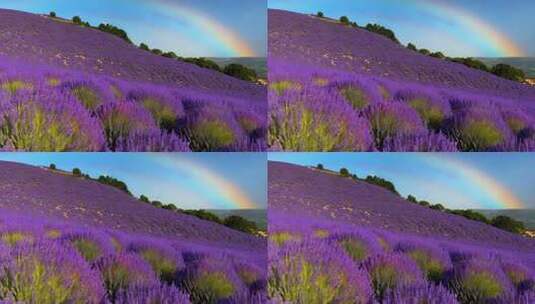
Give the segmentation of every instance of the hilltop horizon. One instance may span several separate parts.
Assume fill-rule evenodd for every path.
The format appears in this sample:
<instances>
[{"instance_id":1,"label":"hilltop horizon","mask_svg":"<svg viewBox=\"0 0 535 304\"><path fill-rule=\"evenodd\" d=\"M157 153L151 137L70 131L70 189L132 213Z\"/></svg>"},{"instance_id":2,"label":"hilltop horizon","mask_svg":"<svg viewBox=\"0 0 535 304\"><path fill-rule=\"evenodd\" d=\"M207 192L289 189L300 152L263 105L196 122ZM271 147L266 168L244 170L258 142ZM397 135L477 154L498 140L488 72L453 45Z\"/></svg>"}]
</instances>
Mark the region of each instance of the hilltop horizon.
<instances>
[{"instance_id":1,"label":"hilltop horizon","mask_svg":"<svg viewBox=\"0 0 535 304\"><path fill-rule=\"evenodd\" d=\"M221 5L217 3L204 4L188 0L180 3L164 0L155 1L148 5L142 1L137 0L126 3L121 0L114 0L96 5L79 1L69 1L61 0L54 3L46 3L36 0L21 2L16 2L0 0L0 8L4 8L42 15L47 15L53 12L59 17L69 20L77 16L95 26L108 23L124 29L136 45L143 43L147 44L151 47L174 52L182 56L188 57L264 56L266 52L265 40L258 38L266 35L266 26L256 22L259 18L267 18L265 8L258 2L252 2L240 5L240 9L245 5L255 19L238 13L234 4Z\"/></svg>"}]
</instances>

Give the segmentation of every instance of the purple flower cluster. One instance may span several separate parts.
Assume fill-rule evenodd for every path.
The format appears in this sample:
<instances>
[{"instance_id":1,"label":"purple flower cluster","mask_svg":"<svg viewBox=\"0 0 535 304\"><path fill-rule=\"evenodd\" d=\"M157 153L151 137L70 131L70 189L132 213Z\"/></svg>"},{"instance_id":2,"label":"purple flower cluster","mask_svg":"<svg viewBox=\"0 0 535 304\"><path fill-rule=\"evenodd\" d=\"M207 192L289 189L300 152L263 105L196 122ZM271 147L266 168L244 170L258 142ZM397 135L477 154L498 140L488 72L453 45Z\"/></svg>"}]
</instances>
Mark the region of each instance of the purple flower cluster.
<instances>
[{"instance_id":1,"label":"purple flower cluster","mask_svg":"<svg viewBox=\"0 0 535 304\"><path fill-rule=\"evenodd\" d=\"M313 299L323 299L317 302L345 302L344 297L353 292L369 293L369 303L426 303L447 304L490 303L501 304L533 302L535 290L535 243L529 239L454 215L412 204L389 191L364 182L342 177L330 171L270 161L269 166L269 196L268 292L274 303L298 302L315 303ZM358 276L346 290L344 282L350 282L352 273Z\"/></svg>"},{"instance_id":2,"label":"purple flower cluster","mask_svg":"<svg viewBox=\"0 0 535 304\"><path fill-rule=\"evenodd\" d=\"M531 151L535 137L535 116L533 107L526 102L472 93L435 86L411 83L318 68L309 67L274 59L270 63L269 115L268 144L270 149L289 151L367 151L371 150L388 151L446 152L459 151Z\"/></svg>"},{"instance_id":3,"label":"purple flower cluster","mask_svg":"<svg viewBox=\"0 0 535 304\"><path fill-rule=\"evenodd\" d=\"M189 88L179 88L170 85L142 83L84 73L73 70L65 70L39 65L31 67L21 62L0 58L0 150L40 151L192 151L248 151L265 150L266 118L266 102L252 102L243 97L205 92Z\"/></svg>"},{"instance_id":4,"label":"purple flower cluster","mask_svg":"<svg viewBox=\"0 0 535 304\"><path fill-rule=\"evenodd\" d=\"M265 303L266 289L265 257L257 257L254 253L225 248L213 244L193 243L175 238L159 238L118 231L83 228L79 225L46 218L29 216L2 210L0 217L0 300L9 303L138 303L176 303L181 304L200 303Z\"/></svg>"},{"instance_id":5,"label":"purple flower cluster","mask_svg":"<svg viewBox=\"0 0 535 304\"><path fill-rule=\"evenodd\" d=\"M450 151L533 151L535 138L535 88L507 80L455 63L422 55L402 47L383 37L358 28L344 26L326 19L278 10L269 10L269 97L268 148L273 150L296 151L414 151L419 152ZM350 132L348 121L359 121L360 133Z\"/></svg>"}]
</instances>

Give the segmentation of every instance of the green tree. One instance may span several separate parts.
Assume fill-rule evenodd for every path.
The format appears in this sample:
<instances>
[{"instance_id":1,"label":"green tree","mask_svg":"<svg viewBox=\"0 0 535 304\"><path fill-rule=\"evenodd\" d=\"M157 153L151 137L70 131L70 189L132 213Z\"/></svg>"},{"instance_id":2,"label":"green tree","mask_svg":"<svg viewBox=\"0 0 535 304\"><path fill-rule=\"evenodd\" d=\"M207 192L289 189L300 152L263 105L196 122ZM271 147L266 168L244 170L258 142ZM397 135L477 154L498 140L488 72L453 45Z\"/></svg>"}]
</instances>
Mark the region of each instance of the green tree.
<instances>
[{"instance_id":1,"label":"green tree","mask_svg":"<svg viewBox=\"0 0 535 304\"><path fill-rule=\"evenodd\" d=\"M173 59L177 59L178 57L174 52L170 51L168 52L166 52L161 55L164 57L165 57Z\"/></svg>"},{"instance_id":2,"label":"green tree","mask_svg":"<svg viewBox=\"0 0 535 304\"><path fill-rule=\"evenodd\" d=\"M247 81L256 81L257 79L257 75L255 71L255 70L246 67L240 64L234 63L233 63L226 66L223 71L225 74L230 76L236 78Z\"/></svg>"},{"instance_id":3,"label":"green tree","mask_svg":"<svg viewBox=\"0 0 535 304\"><path fill-rule=\"evenodd\" d=\"M395 42L399 44L399 41L393 31L381 25L377 24L367 24L365 28L365 29L369 31L386 37Z\"/></svg>"},{"instance_id":4,"label":"green tree","mask_svg":"<svg viewBox=\"0 0 535 304\"><path fill-rule=\"evenodd\" d=\"M350 173L348 169L346 168L341 168L339 172L341 176L345 177L349 177L350 175Z\"/></svg>"},{"instance_id":5,"label":"green tree","mask_svg":"<svg viewBox=\"0 0 535 304\"><path fill-rule=\"evenodd\" d=\"M182 213L190 215L195 216L201 219L214 222L219 224L223 224L222 220L216 215L212 213L205 210L183 210Z\"/></svg>"},{"instance_id":6,"label":"green tree","mask_svg":"<svg viewBox=\"0 0 535 304\"><path fill-rule=\"evenodd\" d=\"M116 36L122 39L131 44L132 44L132 42L129 37L126 31L113 25L109 24L100 24L98 27L99 30Z\"/></svg>"},{"instance_id":7,"label":"green tree","mask_svg":"<svg viewBox=\"0 0 535 304\"><path fill-rule=\"evenodd\" d=\"M471 210L452 210L451 213L453 214L462 216L469 219L481 222L488 224L489 222L489 220L482 214L478 212Z\"/></svg>"},{"instance_id":8,"label":"green tree","mask_svg":"<svg viewBox=\"0 0 535 304\"><path fill-rule=\"evenodd\" d=\"M420 49L418 52L422 54L427 56L431 54L431 52L427 49Z\"/></svg>"},{"instance_id":9,"label":"green tree","mask_svg":"<svg viewBox=\"0 0 535 304\"><path fill-rule=\"evenodd\" d=\"M413 44L412 43L408 43L407 48L408 49L414 51L418 51L417 47Z\"/></svg>"},{"instance_id":10,"label":"green tree","mask_svg":"<svg viewBox=\"0 0 535 304\"><path fill-rule=\"evenodd\" d=\"M320 11L315 15L320 18L324 18L324 13Z\"/></svg>"},{"instance_id":11,"label":"green tree","mask_svg":"<svg viewBox=\"0 0 535 304\"><path fill-rule=\"evenodd\" d=\"M144 43L140 43L139 48L146 51L150 51L150 49L148 45Z\"/></svg>"},{"instance_id":12,"label":"green tree","mask_svg":"<svg viewBox=\"0 0 535 304\"><path fill-rule=\"evenodd\" d=\"M441 59L443 59L447 57L441 52L433 52L435 53L431 53L430 56L433 57Z\"/></svg>"},{"instance_id":13,"label":"green tree","mask_svg":"<svg viewBox=\"0 0 535 304\"><path fill-rule=\"evenodd\" d=\"M347 16L344 16L340 17L339 21L343 24L345 25L349 25L350 23L350 21L348 17Z\"/></svg>"},{"instance_id":14,"label":"green tree","mask_svg":"<svg viewBox=\"0 0 535 304\"><path fill-rule=\"evenodd\" d=\"M228 227L237 230L248 233L254 233L258 231L258 228L255 222L246 219L240 216L234 215L232 215L224 219L223 224Z\"/></svg>"},{"instance_id":15,"label":"green tree","mask_svg":"<svg viewBox=\"0 0 535 304\"><path fill-rule=\"evenodd\" d=\"M434 204L436 205L431 205L430 208L436 210L442 211L446 209L445 208L442 204Z\"/></svg>"},{"instance_id":16,"label":"green tree","mask_svg":"<svg viewBox=\"0 0 535 304\"><path fill-rule=\"evenodd\" d=\"M49 15L50 17L55 18L56 18L57 14L56 16L56 12L52 11L49 13Z\"/></svg>"},{"instance_id":17,"label":"green tree","mask_svg":"<svg viewBox=\"0 0 535 304\"><path fill-rule=\"evenodd\" d=\"M505 64L497 64L492 68L491 72L495 75L499 77L515 81L517 81L521 82L525 80L525 73L521 70L512 66Z\"/></svg>"},{"instance_id":18,"label":"green tree","mask_svg":"<svg viewBox=\"0 0 535 304\"><path fill-rule=\"evenodd\" d=\"M73 175L78 177L82 176L82 173L80 169L78 168L74 168L72 171L72 173Z\"/></svg>"},{"instance_id":19,"label":"green tree","mask_svg":"<svg viewBox=\"0 0 535 304\"><path fill-rule=\"evenodd\" d=\"M139 200L145 203L150 203L150 201L148 197L142 194L142 196L141 194Z\"/></svg>"},{"instance_id":20,"label":"green tree","mask_svg":"<svg viewBox=\"0 0 535 304\"><path fill-rule=\"evenodd\" d=\"M161 208L163 207L163 203L159 201L155 200L156 201L152 201L151 204L156 207Z\"/></svg>"},{"instance_id":21,"label":"green tree","mask_svg":"<svg viewBox=\"0 0 535 304\"><path fill-rule=\"evenodd\" d=\"M100 177L96 180L99 182L103 184L109 185L127 193L127 194L131 194L126 183L115 178L110 176L98 176Z\"/></svg>"},{"instance_id":22,"label":"green tree","mask_svg":"<svg viewBox=\"0 0 535 304\"><path fill-rule=\"evenodd\" d=\"M167 210L176 211L177 209L177 207L173 204L166 204L168 205L163 205L162 208Z\"/></svg>"},{"instance_id":23,"label":"green tree","mask_svg":"<svg viewBox=\"0 0 535 304\"><path fill-rule=\"evenodd\" d=\"M72 22L76 24L81 24L82 22L81 18L79 16L75 16L72 18Z\"/></svg>"},{"instance_id":24,"label":"green tree","mask_svg":"<svg viewBox=\"0 0 535 304\"><path fill-rule=\"evenodd\" d=\"M188 63L194 64L200 67L214 70L220 72L221 72L221 67L215 62L211 60L204 58L200 57L202 58L178 58L181 60Z\"/></svg>"},{"instance_id":25,"label":"green tree","mask_svg":"<svg viewBox=\"0 0 535 304\"><path fill-rule=\"evenodd\" d=\"M324 170L324 168L323 164L319 163L320 164L317 164L316 168L320 170Z\"/></svg>"},{"instance_id":26,"label":"green tree","mask_svg":"<svg viewBox=\"0 0 535 304\"><path fill-rule=\"evenodd\" d=\"M161 55L163 54L162 50L158 49L152 49L151 52L156 55Z\"/></svg>"},{"instance_id":27,"label":"green tree","mask_svg":"<svg viewBox=\"0 0 535 304\"><path fill-rule=\"evenodd\" d=\"M429 207L431 205L428 201L422 200L423 201L419 201L418 204L425 207Z\"/></svg>"},{"instance_id":28,"label":"green tree","mask_svg":"<svg viewBox=\"0 0 535 304\"><path fill-rule=\"evenodd\" d=\"M500 229L519 234L525 231L525 227L523 223L512 218L504 215L500 215L495 217L491 220L491 225Z\"/></svg>"},{"instance_id":29,"label":"green tree","mask_svg":"<svg viewBox=\"0 0 535 304\"><path fill-rule=\"evenodd\" d=\"M367 176L365 180L367 182L384 188L394 193L399 195L399 194L396 189L394 184L391 182L387 180L377 176Z\"/></svg>"},{"instance_id":30,"label":"green tree","mask_svg":"<svg viewBox=\"0 0 535 304\"><path fill-rule=\"evenodd\" d=\"M49 166L49 169L54 170L56 170L56 165L53 163L52 162Z\"/></svg>"},{"instance_id":31,"label":"green tree","mask_svg":"<svg viewBox=\"0 0 535 304\"><path fill-rule=\"evenodd\" d=\"M407 198L408 201L414 203L418 203L417 198L412 195L408 195Z\"/></svg>"}]
</instances>

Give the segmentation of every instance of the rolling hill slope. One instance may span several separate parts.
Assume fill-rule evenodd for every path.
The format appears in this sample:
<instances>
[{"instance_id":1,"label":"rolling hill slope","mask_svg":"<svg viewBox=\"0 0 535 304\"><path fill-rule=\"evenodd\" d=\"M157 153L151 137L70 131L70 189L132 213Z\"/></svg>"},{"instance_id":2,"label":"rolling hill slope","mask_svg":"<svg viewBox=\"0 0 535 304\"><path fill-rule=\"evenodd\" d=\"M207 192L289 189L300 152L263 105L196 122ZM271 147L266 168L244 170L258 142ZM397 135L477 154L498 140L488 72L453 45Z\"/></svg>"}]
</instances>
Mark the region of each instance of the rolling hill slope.
<instances>
[{"instance_id":1,"label":"rolling hill slope","mask_svg":"<svg viewBox=\"0 0 535 304\"><path fill-rule=\"evenodd\" d=\"M265 100L264 90L259 86L232 78L223 74L200 68L194 65L152 54L127 43L118 37L90 28L80 26L39 15L10 10L0 9L0 55L25 61L34 64L38 63L59 67L100 74L130 80L163 84L191 88L204 91L223 93L235 96L242 96L261 101Z\"/></svg>"},{"instance_id":2,"label":"rolling hill slope","mask_svg":"<svg viewBox=\"0 0 535 304\"><path fill-rule=\"evenodd\" d=\"M190 216L176 213L143 203L123 192L115 188L93 181L75 177L67 173L10 162L0 162L0 190L3 194L0 200L0 209L29 216L55 218L76 224L82 227L95 227L111 229L129 233L143 234L166 238L188 240L208 244L223 244L227 247L246 248L255 251L263 252L264 240L206 221Z\"/></svg>"},{"instance_id":3,"label":"rolling hill slope","mask_svg":"<svg viewBox=\"0 0 535 304\"><path fill-rule=\"evenodd\" d=\"M343 178L335 174L290 164L275 162L269 162L269 197L270 211L297 216L306 216L372 228L376 228L396 232L443 239L466 241L476 243L492 244L497 247L506 248L514 247L523 250L535 250L535 241L524 238L475 221L468 220L462 217L440 212L413 204L383 188L363 182L356 182L348 178Z\"/></svg>"},{"instance_id":4,"label":"rolling hill slope","mask_svg":"<svg viewBox=\"0 0 535 304\"><path fill-rule=\"evenodd\" d=\"M330 19L322 18L280 10L269 10L269 53L270 59L280 59L314 66L346 71L365 75L383 77L396 80L415 82L471 91L518 99L535 101L535 89L528 86L499 78L491 74L482 72L454 63L422 55L407 49L382 36L372 33L360 28L355 28L343 25Z\"/></svg>"}]
</instances>

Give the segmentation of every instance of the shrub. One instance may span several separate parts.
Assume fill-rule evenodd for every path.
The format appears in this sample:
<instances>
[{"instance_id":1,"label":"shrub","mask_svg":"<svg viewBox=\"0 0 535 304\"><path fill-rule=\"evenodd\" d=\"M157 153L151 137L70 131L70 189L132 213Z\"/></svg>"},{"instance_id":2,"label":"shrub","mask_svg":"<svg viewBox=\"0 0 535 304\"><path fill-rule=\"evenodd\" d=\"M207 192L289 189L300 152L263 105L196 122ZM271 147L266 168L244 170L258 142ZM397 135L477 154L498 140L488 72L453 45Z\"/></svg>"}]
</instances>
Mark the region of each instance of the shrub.
<instances>
[{"instance_id":1,"label":"shrub","mask_svg":"<svg viewBox=\"0 0 535 304\"><path fill-rule=\"evenodd\" d=\"M140 43L139 48L146 51L150 51L150 49L148 45L144 43Z\"/></svg>"},{"instance_id":2,"label":"shrub","mask_svg":"<svg viewBox=\"0 0 535 304\"><path fill-rule=\"evenodd\" d=\"M126 183L115 178L110 176L98 176L100 177L96 180L100 183L112 186L130 195L131 195L131 192L130 192Z\"/></svg>"},{"instance_id":3,"label":"shrub","mask_svg":"<svg viewBox=\"0 0 535 304\"><path fill-rule=\"evenodd\" d=\"M72 173L74 176L81 177L82 175L82 173L80 169L78 168L74 168L72 169Z\"/></svg>"},{"instance_id":4,"label":"shrub","mask_svg":"<svg viewBox=\"0 0 535 304\"><path fill-rule=\"evenodd\" d=\"M377 24L367 24L365 28L369 31L386 37L391 40L399 44L399 40L396 38L395 33L391 30L381 25Z\"/></svg>"},{"instance_id":5,"label":"shrub","mask_svg":"<svg viewBox=\"0 0 535 304\"><path fill-rule=\"evenodd\" d=\"M324 166L321 164L317 164L316 168L320 170L324 170Z\"/></svg>"},{"instance_id":6,"label":"shrub","mask_svg":"<svg viewBox=\"0 0 535 304\"><path fill-rule=\"evenodd\" d=\"M503 215L499 215L499 216L494 217L490 222L491 225L500 229L519 234L525 231L525 227L523 223L507 216Z\"/></svg>"},{"instance_id":7,"label":"shrub","mask_svg":"<svg viewBox=\"0 0 535 304\"><path fill-rule=\"evenodd\" d=\"M317 17L322 18L324 17L324 13L320 11L316 14Z\"/></svg>"},{"instance_id":8,"label":"shrub","mask_svg":"<svg viewBox=\"0 0 535 304\"><path fill-rule=\"evenodd\" d=\"M81 18L79 16L75 16L72 18L72 22L76 24L80 25L82 22Z\"/></svg>"},{"instance_id":9,"label":"shrub","mask_svg":"<svg viewBox=\"0 0 535 304\"><path fill-rule=\"evenodd\" d=\"M228 227L232 229L238 230L247 233L255 233L259 230L255 222L251 221L248 220L240 216L235 215L231 215L223 220L223 224Z\"/></svg>"},{"instance_id":10,"label":"shrub","mask_svg":"<svg viewBox=\"0 0 535 304\"><path fill-rule=\"evenodd\" d=\"M408 49L414 51L418 51L417 47L413 44L412 43L408 43L407 48Z\"/></svg>"},{"instance_id":11,"label":"shrub","mask_svg":"<svg viewBox=\"0 0 535 304\"><path fill-rule=\"evenodd\" d=\"M347 25L351 24L350 23L350 21L348 17L346 16L341 16L339 20L342 24Z\"/></svg>"},{"instance_id":12,"label":"shrub","mask_svg":"<svg viewBox=\"0 0 535 304\"><path fill-rule=\"evenodd\" d=\"M340 175L344 177L349 177L350 175L349 170L346 168L341 168L339 171Z\"/></svg>"},{"instance_id":13,"label":"shrub","mask_svg":"<svg viewBox=\"0 0 535 304\"><path fill-rule=\"evenodd\" d=\"M388 190L398 195L399 195L398 191L396 190L395 185L391 182L387 180L380 177L374 176L367 176L365 180L366 182L379 186Z\"/></svg>"},{"instance_id":14,"label":"shrub","mask_svg":"<svg viewBox=\"0 0 535 304\"><path fill-rule=\"evenodd\" d=\"M56 165L52 163L49 165L49 169L54 170L56 170Z\"/></svg>"},{"instance_id":15,"label":"shrub","mask_svg":"<svg viewBox=\"0 0 535 304\"><path fill-rule=\"evenodd\" d=\"M520 82L524 81L525 77L525 73L522 70L506 64L496 64L491 70L492 73L497 76L507 79Z\"/></svg>"},{"instance_id":16,"label":"shrub","mask_svg":"<svg viewBox=\"0 0 535 304\"><path fill-rule=\"evenodd\" d=\"M240 64L233 63L226 66L223 71L225 74L230 76L236 78L247 81L256 81L257 79L257 74L255 70L251 69Z\"/></svg>"},{"instance_id":17,"label":"shrub","mask_svg":"<svg viewBox=\"0 0 535 304\"><path fill-rule=\"evenodd\" d=\"M122 29L110 24L100 24L98 27L99 30L104 32L109 33L118 37L131 44L132 42L128 36L128 34Z\"/></svg>"},{"instance_id":18,"label":"shrub","mask_svg":"<svg viewBox=\"0 0 535 304\"><path fill-rule=\"evenodd\" d=\"M50 17L55 18L56 16L56 12L52 11L49 13L49 15Z\"/></svg>"}]
</instances>

